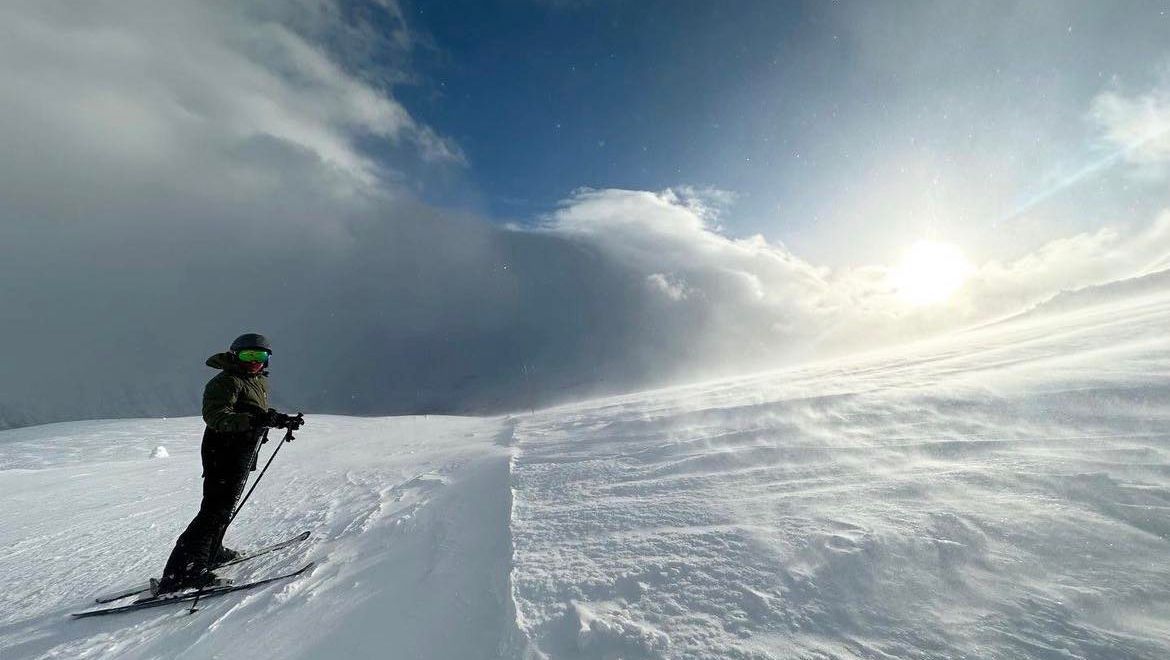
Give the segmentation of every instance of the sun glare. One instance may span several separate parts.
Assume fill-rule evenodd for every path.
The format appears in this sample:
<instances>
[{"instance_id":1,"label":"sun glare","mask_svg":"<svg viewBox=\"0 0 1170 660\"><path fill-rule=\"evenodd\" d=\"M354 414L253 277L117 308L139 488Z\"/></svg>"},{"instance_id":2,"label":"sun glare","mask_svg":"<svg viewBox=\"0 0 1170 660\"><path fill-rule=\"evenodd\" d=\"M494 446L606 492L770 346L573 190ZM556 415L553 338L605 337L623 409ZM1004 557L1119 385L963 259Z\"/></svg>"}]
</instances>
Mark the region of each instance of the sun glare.
<instances>
[{"instance_id":1,"label":"sun glare","mask_svg":"<svg viewBox=\"0 0 1170 660\"><path fill-rule=\"evenodd\" d=\"M916 243L905 252L901 261L891 274L891 281L899 297L913 305L927 305L945 302L966 282L975 269L958 248L950 244L923 240Z\"/></svg>"}]
</instances>

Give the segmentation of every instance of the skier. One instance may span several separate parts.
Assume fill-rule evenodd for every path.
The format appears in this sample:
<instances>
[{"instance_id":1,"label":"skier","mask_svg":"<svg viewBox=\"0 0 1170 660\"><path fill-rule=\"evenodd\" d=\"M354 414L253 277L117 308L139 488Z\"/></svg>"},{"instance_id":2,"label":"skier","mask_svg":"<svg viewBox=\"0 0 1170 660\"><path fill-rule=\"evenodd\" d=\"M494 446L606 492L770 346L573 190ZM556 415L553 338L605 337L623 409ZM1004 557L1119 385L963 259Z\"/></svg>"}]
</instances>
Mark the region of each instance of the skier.
<instances>
[{"instance_id":1,"label":"skier","mask_svg":"<svg viewBox=\"0 0 1170 660\"><path fill-rule=\"evenodd\" d=\"M208 382L204 390L202 413L206 426L202 441L203 491L199 512L178 539L155 589L155 595L191 588L213 586L219 582L211 567L238 557L238 553L222 545L223 537L250 471L254 470L256 454L268 428L299 427L300 420L268 408L267 367L272 350L269 340L261 334L247 333L232 341L229 352L218 353L207 359L206 364L221 371Z\"/></svg>"}]
</instances>

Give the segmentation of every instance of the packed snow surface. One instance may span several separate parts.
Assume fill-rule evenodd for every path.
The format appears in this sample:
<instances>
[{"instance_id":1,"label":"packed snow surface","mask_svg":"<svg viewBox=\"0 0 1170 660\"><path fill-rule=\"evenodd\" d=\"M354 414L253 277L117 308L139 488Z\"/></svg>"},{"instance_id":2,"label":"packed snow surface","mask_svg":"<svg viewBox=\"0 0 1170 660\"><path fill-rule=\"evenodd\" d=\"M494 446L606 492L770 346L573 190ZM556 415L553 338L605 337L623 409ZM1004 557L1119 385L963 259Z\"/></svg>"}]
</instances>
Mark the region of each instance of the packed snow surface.
<instances>
[{"instance_id":1,"label":"packed snow surface","mask_svg":"<svg viewBox=\"0 0 1170 660\"><path fill-rule=\"evenodd\" d=\"M207 601L194 616L177 606L73 622L66 614L86 608L95 593L155 574L199 501L198 419L83 422L0 432L0 658L632 658L1168 658L1170 650L1170 296L1155 293L1020 319L905 348L750 377L607 399L503 419L428 418L360 419L315 415L280 456L229 534L228 544L244 548L312 529L308 542L238 568L241 580L315 561L319 566L296 581ZM169 460L149 459L156 446L167 446Z\"/></svg>"}]
</instances>

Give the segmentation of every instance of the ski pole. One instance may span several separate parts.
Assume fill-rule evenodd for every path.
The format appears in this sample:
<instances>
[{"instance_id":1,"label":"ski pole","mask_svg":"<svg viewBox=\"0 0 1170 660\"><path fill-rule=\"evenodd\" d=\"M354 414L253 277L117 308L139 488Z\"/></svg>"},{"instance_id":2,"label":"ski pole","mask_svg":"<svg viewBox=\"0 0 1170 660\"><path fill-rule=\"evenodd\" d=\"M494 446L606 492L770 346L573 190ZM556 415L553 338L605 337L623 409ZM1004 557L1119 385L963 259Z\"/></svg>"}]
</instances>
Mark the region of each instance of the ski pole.
<instances>
[{"instance_id":1,"label":"ski pole","mask_svg":"<svg viewBox=\"0 0 1170 660\"><path fill-rule=\"evenodd\" d=\"M291 425L287 427L285 435L272 454L246 494L231 516L226 527L230 525L256 488L267 470L284 444L294 439L293 432L293 428L299 428L303 415L299 413L294 419L300 422Z\"/></svg>"}]
</instances>

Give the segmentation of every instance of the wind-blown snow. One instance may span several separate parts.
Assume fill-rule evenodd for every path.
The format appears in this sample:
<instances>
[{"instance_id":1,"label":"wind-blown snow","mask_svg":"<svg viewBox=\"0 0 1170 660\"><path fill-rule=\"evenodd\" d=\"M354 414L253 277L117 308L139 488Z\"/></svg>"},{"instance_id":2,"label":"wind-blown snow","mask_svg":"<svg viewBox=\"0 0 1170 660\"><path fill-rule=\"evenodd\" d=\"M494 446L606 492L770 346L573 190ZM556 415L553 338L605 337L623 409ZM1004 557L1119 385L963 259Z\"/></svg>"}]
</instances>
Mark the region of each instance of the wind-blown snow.
<instances>
[{"instance_id":1,"label":"wind-blown snow","mask_svg":"<svg viewBox=\"0 0 1170 660\"><path fill-rule=\"evenodd\" d=\"M516 428L513 581L523 630L549 657L870 658L1170 658L1170 382L1170 298L1141 299L954 337L902 351L739 380L614 399L539 413Z\"/></svg>"},{"instance_id":2,"label":"wind-blown snow","mask_svg":"<svg viewBox=\"0 0 1170 660\"><path fill-rule=\"evenodd\" d=\"M312 528L310 542L239 569L241 578L317 560L312 574L293 582L209 601L193 616L176 607L80 621L66 619L97 592L155 573L198 502L198 419L84 422L0 431L0 657L582 658L1170 658L1170 336L1170 295L1145 292L1139 297L1027 317L908 348L744 378L590 402L508 419L428 418L356 419L315 415L279 458L229 535L228 543L246 547ZM162 444L172 457L153 461L149 450Z\"/></svg>"}]
</instances>

